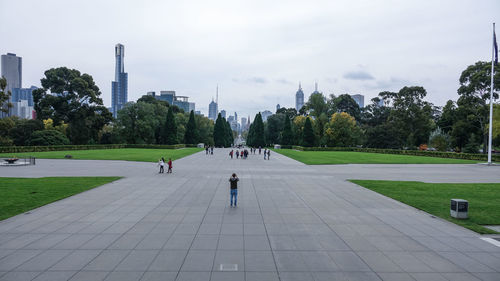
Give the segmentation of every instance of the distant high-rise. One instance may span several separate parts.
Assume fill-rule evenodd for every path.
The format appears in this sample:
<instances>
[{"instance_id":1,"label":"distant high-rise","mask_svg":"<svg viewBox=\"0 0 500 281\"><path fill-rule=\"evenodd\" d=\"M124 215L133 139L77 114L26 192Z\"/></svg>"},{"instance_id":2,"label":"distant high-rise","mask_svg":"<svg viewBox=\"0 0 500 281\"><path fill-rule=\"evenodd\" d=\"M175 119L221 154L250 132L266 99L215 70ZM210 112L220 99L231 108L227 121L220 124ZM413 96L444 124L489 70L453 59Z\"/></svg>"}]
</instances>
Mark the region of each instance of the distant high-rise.
<instances>
[{"instance_id":1,"label":"distant high-rise","mask_svg":"<svg viewBox=\"0 0 500 281\"><path fill-rule=\"evenodd\" d=\"M1 76L5 77L7 83L6 90L11 92L13 88L22 88L22 58L17 56L11 52L1 56Z\"/></svg>"},{"instance_id":2,"label":"distant high-rise","mask_svg":"<svg viewBox=\"0 0 500 281\"><path fill-rule=\"evenodd\" d=\"M268 118L272 115L274 114L272 112L268 110L263 110L265 111L261 112L262 119L265 123L266 122Z\"/></svg>"},{"instance_id":3,"label":"distant high-rise","mask_svg":"<svg viewBox=\"0 0 500 281\"><path fill-rule=\"evenodd\" d=\"M209 105L209 109L208 118L212 120L216 120L217 118L218 111L218 107L217 103L213 100L212 101Z\"/></svg>"},{"instance_id":4,"label":"distant high-rise","mask_svg":"<svg viewBox=\"0 0 500 281\"><path fill-rule=\"evenodd\" d=\"M356 95L351 95L352 99L353 98L360 108L363 108L364 106L364 96L360 94L354 94Z\"/></svg>"},{"instance_id":5,"label":"distant high-rise","mask_svg":"<svg viewBox=\"0 0 500 281\"><path fill-rule=\"evenodd\" d=\"M221 117L226 118L226 111L225 110L221 110L220 113L221 113Z\"/></svg>"},{"instance_id":6,"label":"distant high-rise","mask_svg":"<svg viewBox=\"0 0 500 281\"><path fill-rule=\"evenodd\" d=\"M297 92L296 91L295 100L295 107L297 111L297 112L303 107L304 103L304 94L301 87L301 85L299 82L299 88Z\"/></svg>"},{"instance_id":7,"label":"distant high-rise","mask_svg":"<svg viewBox=\"0 0 500 281\"><path fill-rule=\"evenodd\" d=\"M319 83L315 82L315 91L311 94L319 94L320 92L318 90L318 84Z\"/></svg>"},{"instance_id":8,"label":"distant high-rise","mask_svg":"<svg viewBox=\"0 0 500 281\"><path fill-rule=\"evenodd\" d=\"M128 74L124 72L124 45L118 43L115 47L115 56L116 60L115 67L115 81L112 81L112 113L115 118L119 110L127 103L128 99Z\"/></svg>"},{"instance_id":9,"label":"distant high-rise","mask_svg":"<svg viewBox=\"0 0 500 281\"><path fill-rule=\"evenodd\" d=\"M22 88L22 58L17 56L11 52L1 56L1 75L5 78L7 83L5 91L11 91L15 88ZM9 116L11 112L7 113L0 113L0 117ZM8 100L11 102L13 100Z\"/></svg>"},{"instance_id":10,"label":"distant high-rise","mask_svg":"<svg viewBox=\"0 0 500 281\"><path fill-rule=\"evenodd\" d=\"M279 103L278 105L277 103L276 108L276 112L281 108Z\"/></svg>"}]
</instances>

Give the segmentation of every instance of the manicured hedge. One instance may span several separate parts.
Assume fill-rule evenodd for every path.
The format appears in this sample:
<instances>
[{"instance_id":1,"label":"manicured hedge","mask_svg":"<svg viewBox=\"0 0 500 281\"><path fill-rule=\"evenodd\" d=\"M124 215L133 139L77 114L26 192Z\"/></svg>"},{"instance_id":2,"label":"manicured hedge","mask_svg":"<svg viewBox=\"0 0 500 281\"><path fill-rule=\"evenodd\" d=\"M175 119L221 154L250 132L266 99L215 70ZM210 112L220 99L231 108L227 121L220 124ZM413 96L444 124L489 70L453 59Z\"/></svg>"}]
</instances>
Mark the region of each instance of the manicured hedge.
<instances>
[{"instance_id":1,"label":"manicured hedge","mask_svg":"<svg viewBox=\"0 0 500 281\"><path fill-rule=\"evenodd\" d=\"M183 144L169 145L143 144L109 144L107 145L68 145L46 146L8 146L0 147L0 153L9 153L32 152L54 151L75 150L84 150L107 149L132 148L140 148L163 149L176 149L188 147L196 147L196 145L187 145Z\"/></svg>"},{"instance_id":2,"label":"manicured hedge","mask_svg":"<svg viewBox=\"0 0 500 281\"><path fill-rule=\"evenodd\" d=\"M487 154L476 154L466 153L446 152L432 151L410 150L382 149L370 148L344 147L312 147L292 146L292 149L304 151L344 151L367 152L373 153L392 154L423 156L445 158L487 161ZM492 155L492 161L500 162L500 155Z\"/></svg>"}]
</instances>

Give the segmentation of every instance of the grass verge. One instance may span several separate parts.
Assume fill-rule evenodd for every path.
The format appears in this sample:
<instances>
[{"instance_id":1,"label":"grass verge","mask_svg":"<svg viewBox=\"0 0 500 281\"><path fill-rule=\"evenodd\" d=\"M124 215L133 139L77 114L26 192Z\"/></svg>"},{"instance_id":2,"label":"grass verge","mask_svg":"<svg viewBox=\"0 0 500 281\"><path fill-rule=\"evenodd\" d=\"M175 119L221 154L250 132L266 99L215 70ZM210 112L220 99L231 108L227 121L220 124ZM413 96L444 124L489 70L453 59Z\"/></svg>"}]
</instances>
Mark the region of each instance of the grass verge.
<instances>
[{"instance_id":1,"label":"grass verge","mask_svg":"<svg viewBox=\"0 0 500 281\"><path fill-rule=\"evenodd\" d=\"M470 164L477 163L480 161L474 160L469 160L431 157L406 155L386 154L361 152L341 151L300 151L289 149L278 149L273 151L301 162L305 164L312 165L341 164Z\"/></svg>"},{"instance_id":2,"label":"grass verge","mask_svg":"<svg viewBox=\"0 0 500 281\"><path fill-rule=\"evenodd\" d=\"M497 210L500 205L500 183L429 183L409 181L360 180L349 180L354 183L424 211L479 233L484 234L495 234L496 232L480 225L500 225L500 212ZM464 199L469 201L469 218L465 220L461 220L455 219L450 216L450 199L455 198Z\"/></svg>"},{"instance_id":3,"label":"grass verge","mask_svg":"<svg viewBox=\"0 0 500 281\"><path fill-rule=\"evenodd\" d=\"M64 159L65 155L71 155L72 159L95 160L122 160L148 162L157 162L162 156L167 160L171 157L173 161L203 150L200 148L166 149L152 149L130 148L123 148L121 149L109 149L87 150L54 151L40 152L32 152L12 154L4 154L0 157L14 157L32 156L43 159Z\"/></svg>"},{"instance_id":4,"label":"grass verge","mask_svg":"<svg viewBox=\"0 0 500 281\"><path fill-rule=\"evenodd\" d=\"M43 178L0 178L0 220L2 220L33 209L96 187L120 179L120 177L47 177Z\"/></svg>"}]
</instances>

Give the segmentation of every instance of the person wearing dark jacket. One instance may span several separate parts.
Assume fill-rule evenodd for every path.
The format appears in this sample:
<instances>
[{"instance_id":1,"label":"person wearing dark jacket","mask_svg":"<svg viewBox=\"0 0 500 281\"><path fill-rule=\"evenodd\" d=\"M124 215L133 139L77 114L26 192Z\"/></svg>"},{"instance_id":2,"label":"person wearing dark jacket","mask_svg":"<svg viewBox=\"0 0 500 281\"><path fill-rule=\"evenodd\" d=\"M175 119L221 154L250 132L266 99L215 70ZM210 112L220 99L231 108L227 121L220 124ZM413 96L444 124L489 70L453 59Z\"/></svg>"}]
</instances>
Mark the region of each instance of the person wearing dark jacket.
<instances>
[{"instance_id":1,"label":"person wearing dark jacket","mask_svg":"<svg viewBox=\"0 0 500 281\"><path fill-rule=\"evenodd\" d=\"M236 207L237 205L237 197L238 189L237 184L239 180L239 179L234 172L229 180L230 184L230 203L231 207ZM233 197L234 199L234 204L233 201Z\"/></svg>"}]
</instances>

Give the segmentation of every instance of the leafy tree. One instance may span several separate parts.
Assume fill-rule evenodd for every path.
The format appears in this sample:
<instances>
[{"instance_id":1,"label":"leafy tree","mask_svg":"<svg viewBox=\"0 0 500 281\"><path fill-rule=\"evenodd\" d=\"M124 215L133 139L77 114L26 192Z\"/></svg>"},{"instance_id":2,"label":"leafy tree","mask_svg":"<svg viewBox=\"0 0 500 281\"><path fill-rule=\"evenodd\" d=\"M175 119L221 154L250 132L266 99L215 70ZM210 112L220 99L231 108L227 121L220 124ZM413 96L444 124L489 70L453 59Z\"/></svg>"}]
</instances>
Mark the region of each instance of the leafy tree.
<instances>
[{"instance_id":1,"label":"leafy tree","mask_svg":"<svg viewBox=\"0 0 500 281\"><path fill-rule=\"evenodd\" d=\"M339 147L346 147L355 146L359 138L360 132L357 126L356 121L353 117L343 111L342 113L334 113L331 119L325 127L325 132L326 142L328 146Z\"/></svg>"},{"instance_id":2,"label":"leafy tree","mask_svg":"<svg viewBox=\"0 0 500 281\"><path fill-rule=\"evenodd\" d=\"M160 128L162 125L163 121L166 117L166 109L164 106L151 104L143 102L139 102L137 103L127 103L117 114L116 126L126 143L135 144L152 144L157 143L160 138Z\"/></svg>"},{"instance_id":3,"label":"leafy tree","mask_svg":"<svg viewBox=\"0 0 500 281\"><path fill-rule=\"evenodd\" d=\"M293 119L296 115L297 117L297 110L294 108L287 108L283 107L279 109L278 109L276 113L277 114L286 114L291 118Z\"/></svg>"},{"instance_id":4,"label":"leafy tree","mask_svg":"<svg viewBox=\"0 0 500 281\"><path fill-rule=\"evenodd\" d=\"M7 84L6 78L2 77L0 77L0 114L1 112L6 113L8 113L10 108L13 106L11 102L9 102L11 96L11 92L9 91L5 91Z\"/></svg>"},{"instance_id":5,"label":"leafy tree","mask_svg":"<svg viewBox=\"0 0 500 281\"><path fill-rule=\"evenodd\" d=\"M307 147L310 147L315 145L315 136L313 128L311 121L309 117L306 117L305 123L304 126L303 137L302 144Z\"/></svg>"},{"instance_id":6,"label":"leafy tree","mask_svg":"<svg viewBox=\"0 0 500 281\"><path fill-rule=\"evenodd\" d=\"M186 131L184 137L184 143L187 144L195 144L198 140L197 132L196 123L194 115L194 111L191 111L190 114L188 122L186 126Z\"/></svg>"},{"instance_id":7,"label":"leafy tree","mask_svg":"<svg viewBox=\"0 0 500 281\"><path fill-rule=\"evenodd\" d=\"M389 123L382 123L382 124L367 128L365 132L365 137L366 141L365 143L366 147L375 148L400 149L403 142L399 137L400 137L399 131L393 126Z\"/></svg>"},{"instance_id":8,"label":"leafy tree","mask_svg":"<svg viewBox=\"0 0 500 281\"><path fill-rule=\"evenodd\" d=\"M317 117L324 113L326 114L328 110L328 105L327 105L325 96L321 93L314 93L309 96L309 97L308 101L305 106L312 116Z\"/></svg>"},{"instance_id":9,"label":"leafy tree","mask_svg":"<svg viewBox=\"0 0 500 281\"><path fill-rule=\"evenodd\" d=\"M155 97L148 95L143 95L142 97L137 100L137 102L143 102L151 104L156 104L161 105L167 107L169 107L169 103L166 101L160 100L155 98ZM174 113L178 113L180 111L174 109Z\"/></svg>"},{"instance_id":10,"label":"leafy tree","mask_svg":"<svg viewBox=\"0 0 500 281\"><path fill-rule=\"evenodd\" d=\"M237 135L237 132L233 132L232 130L229 122L227 122L225 118L223 118L225 127L226 139L225 137L227 147L232 146L230 145L234 143L234 135Z\"/></svg>"},{"instance_id":11,"label":"leafy tree","mask_svg":"<svg viewBox=\"0 0 500 281\"><path fill-rule=\"evenodd\" d=\"M452 100L448 100L446 104L443 108L442 113L440 117L437 122L437 126L441 128L441 129L444 133L448 133L452 131L453 125L456 121L457 117L457 112L456 114L457 109L454 102Z\"/></svg>"},{"instance_id":12,"label":"leafy tree","mask_svg":"<svg viewBox=\"0 0 500 281\"><path fill-rule=\"evenodd\" d=\"M61 67L45 71L45 77L41 79L42 88L37 89L33 91L34 106L39 120L51 118L54 122L55 126L60 125L63 121L69 125L69 130L68 134L73 144L85 144L94 142L98 140L98 134L102 127L112 120L112 115L103 104L100 91L93 79L89 74L81 74L78 70Z\"/></svg>"},{"instance_id":13,"label":"leafy tree","mask_svg":"<svg viewBox=\"0 0 500 281\"><path fill-rule=\"evenodd\" d=\"M51 130L42 130L33 132L32 136L31 137L30 145L38 146L57 145L66 145L71 144L69 140L64 134L57 130L49 129Z\"/></svg>"},{"instance_id":14,"label":"leafy tree","mask_svg":"<svg viewBox=\"0 0 500 281\"><path fill-rule=\"evenodd\" d=\"M100 132L99 143L102 144L118 144L125 143L125 141L121 135L119 130L117 130L115 126L111 125L105 125Z\"/></svg>"},{"instance_id":15,"label":"leafy tree","mask_svg":"<svg viewBox=\"0 0 500 281\"><path fill-rule=\"evenodd\" d=\"M303 140L304 124L305 126L306 117L301 115L299 115L293 119L293 128L292 128L295 139L293 143L296 144L302 144Z\"/></svg>"},{"instance_id":16,"label":"leafy tree","mask_svg":"<svg viewBox=\"0 0 500 281\"><path fill-rule=\"evenodd\" d=\"M491 66L490 62L481 62L481 61L469 66L462 73L459 80L460 86L458 90L459 98L457 102L459 113L459 118L467 122L471 122L474 127L478 129L473 132L479 137L482 138L483 148L483 152L486 153L488 137L488 133L486 129L489 117L489 104L491 84ZM493 99L498 99L498 92L500 89L500 72L495 70L494 77ZM475 136L473 140L477 141ZM473 139L471 136L469 139Z\"/></svg>"},{"instance_id":17,"label":"leafy tree","mask_svg":"<svg viewBox=\"0 0 500 281\"><path fill-rule=\"evenodd\" d=\"M464 152L467 153L478 153L479 149L479 143L478 139L474 133L473 132L470 136L468 141L464 148Z\"/></svg>"},{"instance_id":18,"label":"leafy tree","mask_svg":"<svg viewBox=\"0 0 500 281\"><path fill-rule=\"evenodd\" d=\"M269 117L265 123L265 128L266 142L269 144L274 144L279 143L280 139L280 133L283 131L285 119L285 115L280 113L281 114L274 114Z\"/></svg>"},{"instance_id":19,"label":"leafy tree","mask_svg":"<svg viewBox=\"0 0 500 281\"><path fill-rule=\"evenodd\" d=\"M162 137L164 145L165 144L170 144L168 145L176 144L178 143L177 136L177 128L176 121L173 110L173 107L169 107L167 112L165 124L163 127Z\"/></svg>"},{"instance_id":20,"label":"leafy tree","mask_svg":"<svg viewBox=\"0 0 500 281\"><path fill-rule=\"evenodd\" d=\"M403 140L405 145L412 147L416 147L427 142L431 131L434 125L433 118L432 104L423 100L427 94L426 90L422 87L416 86L404 87L397 93L387 92L383 92L379 94L386 101L392 104L392 109L389 117L388 122L397 129L399 135L398 139Z\"/></svg>"},{"instance_id":21,"label":"leafy tree","mask_svg":"<svg viewBox=\"0 0 500 281\"><path fill-rule=\"evenodd\" d=\"M440 151L447 151L450 146L450 144L449 135L442 131L441 128L437 127L430 135L429 140L429 145L434 148Z\"/></svg>"},{"instance_id":22,"label":"leafy tree","mask_svg":"<svg viewBox=\"0 0 500 281\"><path fill-rule=\"evenodd\" d=\"M284 126L283 131L282 131L280 140L281 144L285 145L289 145L294 144L294 137L291 124L291 121L288 115L285 115L284 122Z\"/></svg>"},{"instance_id":23,"label":"leafy tree","mask_svg":"<svg viewBox=\"0 0 500 281\"><path fill-rule=\"evenodd\" d=\"M26 146L30 145L32 136L35 131L39 131L44 129L42 121L38 120L33 120L14 118L15 125L9 132L10 137L13 141L16 146Z\"/></svg>"},{"instance_id":24,"label":"leafy tree","mask_svg":"<svg viewBox=\"0 0 500 281\"><path fill-rule=\"evenodd\" d=\"M9 117L5 117L0 119L0 146L10 146L14 143L9 134L10 130L15 127L15 123L13 119Z\"/></svg>"},{"instance_id":25,"label":"leafy tree","mask_svg":"<svg viewBox=\"0 0 500 281\"><path fill-rule=\"evenodd\" d=\"M356 120L360 120L360 110L359 106L353 98L348 94L344 94L335 98L333 102L336 109L336 112L339 113L344 112L355 118Z\"/></svg>"},{"instance_id":26,"label":"leafy tree","mask_svg":"<svg viewBox=\"0 0 500 281\"><path fill-rule=\"evenodd\" d=\"M189 117L189 115L188 115L182 111L183 112L181 112L174 114L176 123L177 131L177 143L184 141L184 137L186 132L186 128Z\"/></svg>"},{"instance_id":27,"label":"leafy tree","mask_svg":"<svg viewBox=\"0 0 500 281\"><path fill-rule=\"evenodd\" d=\"M196 124L197 130L198 128L199 141L209 145L214 145L214 136L213 138L214 125L213 121L209 119L206 117L199 115L195 115Z\"/></svg>"}]
</instances>

